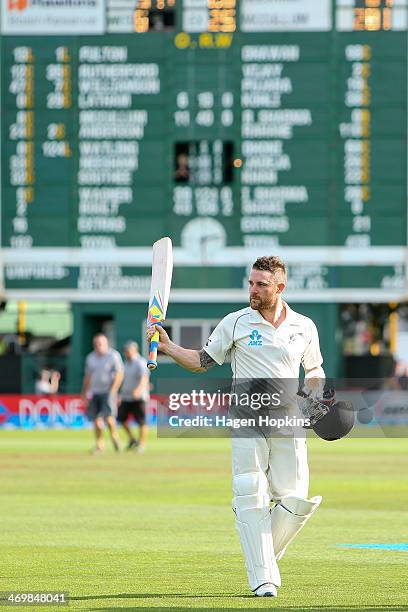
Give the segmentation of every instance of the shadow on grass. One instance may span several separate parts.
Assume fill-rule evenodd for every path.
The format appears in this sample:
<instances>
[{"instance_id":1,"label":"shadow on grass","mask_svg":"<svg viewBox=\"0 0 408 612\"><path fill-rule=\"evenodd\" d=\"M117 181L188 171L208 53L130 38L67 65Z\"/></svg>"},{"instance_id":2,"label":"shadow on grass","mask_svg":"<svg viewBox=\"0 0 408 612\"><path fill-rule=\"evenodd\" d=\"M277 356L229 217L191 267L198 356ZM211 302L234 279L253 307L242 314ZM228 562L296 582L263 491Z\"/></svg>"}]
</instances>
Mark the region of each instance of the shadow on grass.
<instances>
[{"instance_id":1,"label":"shadow on grass","mask_svg":"<svg viewBox=\"0 0 408 612\"><path fill-rule=\"evenodd\" d=\"M364 612L399 612L408 610L407 606L386 606L380 605L376 607L342 606L344 607L332 606L324 606L320 607L308 606L275 606L275 600L271 603L270 599L266 599L265 603L270 602L270 607L273 611L282 612L343 612L347 611ZM196 612L212 612L215 610L222 610L222 612L236 612L245 608L229 607L222 607L218 608L213 606L211 607L177 607L177 612L187 612L193 610ZM104 612L116 612L122 610L137 612L144 612L148 610L152 610L152 607L137 607L133 606L129 607L111 607L85 608L89 612L95 612L98 610ZM153 608L155 612L168 612L171 607L155 607ZM253 601L260 602L260 598L256 600L252 597ZM258 606L254 606L254 609L258 609Z\"/></svg>"},{"instance_id":2,"label":"shadow on grass","mask_svg":"<svg viewBox=\"0 0 408 612\"><path fill-rule=\"evenodd\" d=\"M81 601L100 600L107 599L111 600L128 599L154 599L159 600L165 598L190 599L225 599L227 598L240 600L245 599L249 599L257 603L263 601L273 603L270 598L263 600L260 598L256 598L251 594L222 593L208 594L197 594L159 593L139 594L120 593L122 594L99 595L95 595L79 597L70 597L71 601ZM387 612L396 612L407 611L408 607L404 605L394 605L384 606L383 604L376 606L355 606L351 605L339 606L326 605L320 606L298 606L294 605L283 606L273 605L273 611L308 612L379 612L379 610ZM133 606L85 608L90 612L99 610L103 612L115 612L119 610L123 610L139 612L144 611L151 610L151 607L131 605ZM198 612L211 612L217 609L216 605L201 607L193 609ZM238 608L221 606L219 609L225 612L235 612ZM169 607L154 607L155 612L168 612ZM183 607L177 606L178 612L187 612L192 607ZM278 603L274 599L273 604Z\"/></svg>"}]
</instances>

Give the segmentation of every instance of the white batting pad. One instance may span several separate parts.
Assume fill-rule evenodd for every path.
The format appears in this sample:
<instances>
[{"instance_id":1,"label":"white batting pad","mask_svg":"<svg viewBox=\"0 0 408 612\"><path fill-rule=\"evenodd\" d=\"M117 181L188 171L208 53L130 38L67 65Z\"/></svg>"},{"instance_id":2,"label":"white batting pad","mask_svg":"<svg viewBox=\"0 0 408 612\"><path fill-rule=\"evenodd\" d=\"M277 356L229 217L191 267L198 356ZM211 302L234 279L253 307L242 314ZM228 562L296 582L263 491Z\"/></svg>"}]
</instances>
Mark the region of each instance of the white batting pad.
<instances>
[{"instance_id":1,"label":"white batting pad","mask_svg":"<svg viewBox=\"0 0 408 612\"><path fill-rule=\"evenodd\" d=\"M318 508L322 500L322 496L317 496L310 499L305 499L290 495L282 498L272 510L271 515L272 531L275 555L277 560L280 560L283 556L287 547Z\"/></svg>"},{"instance_id":2,"label":"white batting pad","mask_svg":"<svg viewBox=\"0 0 408 612\"><path fill-rule=\"evenodd\" d=\"M253 591L262 584L267 582L272 583L276 586L280 586L281 582L279 570L275 559L271 528L271 512L269 504L269 489L267 479L263 471L235 475L233 479L233 508L236 515L236 525L240 538L241 545L245 560L250 587Z\"/></svg>"}]
</instances>

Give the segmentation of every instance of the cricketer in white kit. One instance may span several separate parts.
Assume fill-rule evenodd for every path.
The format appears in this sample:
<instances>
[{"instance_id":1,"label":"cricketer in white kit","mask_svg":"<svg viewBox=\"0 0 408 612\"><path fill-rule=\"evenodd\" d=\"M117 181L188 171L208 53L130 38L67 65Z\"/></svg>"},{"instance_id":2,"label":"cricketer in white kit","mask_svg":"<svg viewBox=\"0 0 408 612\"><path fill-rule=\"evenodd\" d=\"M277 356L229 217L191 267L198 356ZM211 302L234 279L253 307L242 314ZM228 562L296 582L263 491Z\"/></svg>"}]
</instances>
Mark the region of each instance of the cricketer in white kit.
<instances>
[{"instance_id":1,"label":"cricketer in white kit","mask_svg":"<svg viewBox=\"0 0 408 612\"><path fill-rule=\"evenodd\" d=\"M316 326L312 320L292 310L281 298L286 285L286 267L277 257L260 257L254 263L249 279L249 307L229 314L220 322L201 351L186 349L171 342L164 330L159 328L160 337L159 350L167 354L183 367L194 372L202 372L217 364L222 365L229 352L234 379L298 379L301 364L304 368L306 390L316 396L321 395L325 377ZM251 590L258 596L276 596L281 581L278 563L290 543L321 503L321 496L308 499L309 477L305 437L268 437L262 435L253 437L232 437L233 508ZM147 333L149 339L155 329L150 328Z\"/></svg>"}]
</instances>

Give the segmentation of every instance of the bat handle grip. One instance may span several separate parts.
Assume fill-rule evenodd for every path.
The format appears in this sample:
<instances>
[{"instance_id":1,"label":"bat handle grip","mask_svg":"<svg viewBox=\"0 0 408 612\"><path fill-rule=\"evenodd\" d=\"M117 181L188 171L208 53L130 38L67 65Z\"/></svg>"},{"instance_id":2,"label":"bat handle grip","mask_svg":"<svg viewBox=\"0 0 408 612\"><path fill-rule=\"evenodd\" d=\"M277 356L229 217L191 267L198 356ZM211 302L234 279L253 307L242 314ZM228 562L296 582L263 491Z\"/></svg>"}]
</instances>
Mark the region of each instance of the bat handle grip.
<instances>
[{"instance_id":1,"label":"bat handle grip","mask_svg":"<svg viewBox=\"0 0 408 612\"><path fill-rule=\"evenodd\" d=\"M160 332L156 331L155 332L151 338L150 342L149 355L148 359L147 366L149 370L155 370L157 367L157 357L159 338L159 333Z\"/></svg>"}]
</instances>

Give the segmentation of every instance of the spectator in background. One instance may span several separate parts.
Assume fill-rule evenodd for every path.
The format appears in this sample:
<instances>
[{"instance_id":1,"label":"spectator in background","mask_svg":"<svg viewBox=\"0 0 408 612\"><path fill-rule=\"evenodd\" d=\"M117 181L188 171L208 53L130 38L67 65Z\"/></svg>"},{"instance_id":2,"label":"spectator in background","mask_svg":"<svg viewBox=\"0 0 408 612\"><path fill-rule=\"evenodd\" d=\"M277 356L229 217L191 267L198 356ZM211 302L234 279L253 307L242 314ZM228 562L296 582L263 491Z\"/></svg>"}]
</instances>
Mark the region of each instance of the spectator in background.
<instances>
[{"instance_id":1,"label":"spectator in background","mask_svg":"<svg viewBox=\"0 0 408 612\"><path fill-rule=\"evenodd\" d=\"M110 347L107 337L102 334L96 334L93 339L94 350L87 356L86 361L82 392L82 397L87 409L87 417L93 421L96 440L96 445L91 454L99 454L104 450L103 429L105 421L109 429L115 451L121 451L120 440L117 432L115 419L117 408L117 394L123 378L123 362L119 352Z\"/></svg>"},{"instance_id":2,"label":"spectator in background","mask_svg":"<svg viewBox=\"0 0 408 612\"><path fill-rule=\"evenodd\" d=\"M401 360L396 361L394 367L394 371L393 376L389 383L390 389L408 391L408 363L403 359L399 359Z\"/></svg>"},{"instance_id":3,"label":"spectator in background","mask_svg":"<svg viewBox=\"0 0 408 612\"><path fill-rule=\"evenodd\" d=\"M176 168L174 178L176 183L188 183L190 179L190 175L189 160L188 155L184 153L178 153L176 160Z\"/></svg>"},{"instance_id":4,"label":"spectator in background","mask_svg":"<svg viewBox=\"0 0 408 612\"><path fill-rule=\"evenodd\" d=\"M124 428L129 438L128 449L137 448L139 453L144 451L147 437L146 412L146 405L149 399L150 390L149 385L149 373L146 360L140 356L137 343L133 341L128 341L124 347L125 359L125 366L123 382L120 392L120 400L118 414L118 421ZM135 438L128 423L128 419L131 415L139 426L139 440Z\"/></svg>"},{"instance_id":5,"label":"spectator in background","mask_svg":"<svg viewBox=\"0 0 408 612\"><path fill-rule=\"evenodd\" d=\"M35 393L41 395L52 395L57 393L58 391L60 379L60 372L43 368L40 372L36 381L35 386Z\"/></svg>"}]
</instances>

